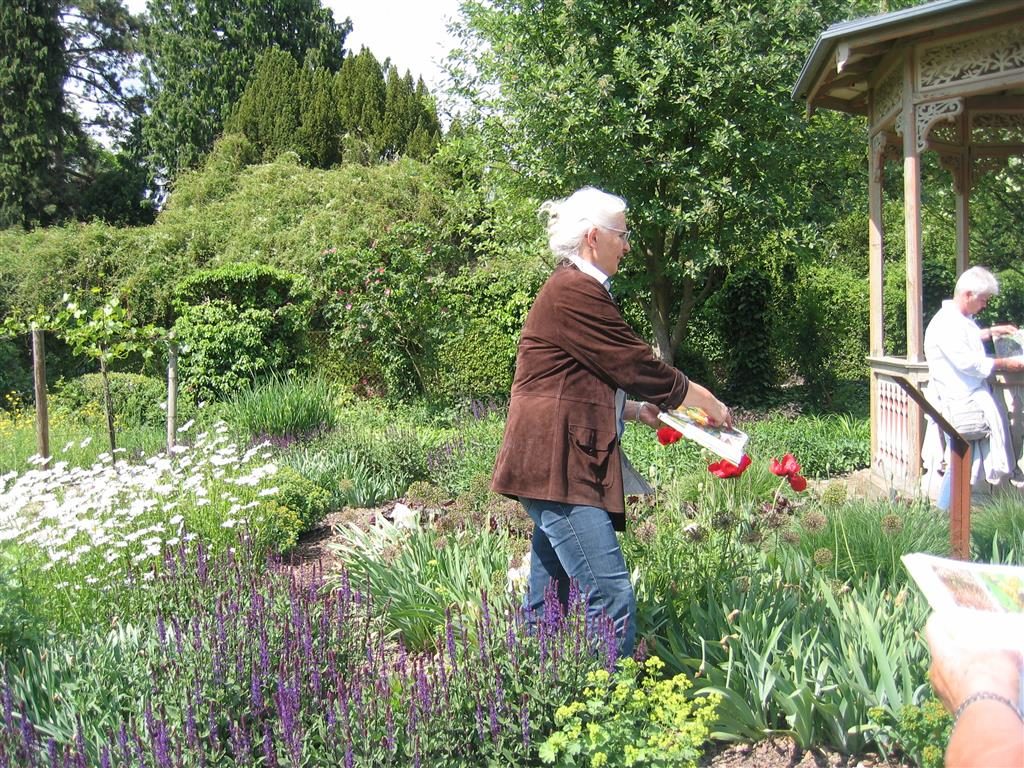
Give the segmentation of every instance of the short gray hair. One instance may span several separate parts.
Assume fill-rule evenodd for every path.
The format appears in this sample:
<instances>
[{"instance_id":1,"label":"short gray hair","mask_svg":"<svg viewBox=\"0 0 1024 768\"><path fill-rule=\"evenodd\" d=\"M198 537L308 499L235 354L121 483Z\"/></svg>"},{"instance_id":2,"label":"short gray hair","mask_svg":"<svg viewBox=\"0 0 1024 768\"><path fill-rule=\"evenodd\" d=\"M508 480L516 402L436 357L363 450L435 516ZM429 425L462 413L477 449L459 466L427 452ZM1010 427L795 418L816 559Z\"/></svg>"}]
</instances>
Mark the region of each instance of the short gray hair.
<instances>
[{"instance_id":1,"label":"short gray hair","mask_svg":"<svg viewBox=\"0 0 1024 768\"><path fill-rule=\"evenodd\" d=\"M545 201L540 207L540 213L547 216L548 245L556 256L562 259L578 255L584 235L595 225L610 227L614 226L613 220L616 215L625 212L627 205L623 199L593 187L584 187L565 198Z\"/></svg>"},{"instance_id":2,"label":"short gray hair","mask_svg":"<svg viewBox=\"0 0 1024 768\"><path fill-rule=\"evenodd\" d=\"M954 296L959 296L969 292L978 295L991 296L998 295L999 291L998 281L990 271L980 266L976 266L964 271L959 277L955 285Z\"/></svg>"}]
</instances>

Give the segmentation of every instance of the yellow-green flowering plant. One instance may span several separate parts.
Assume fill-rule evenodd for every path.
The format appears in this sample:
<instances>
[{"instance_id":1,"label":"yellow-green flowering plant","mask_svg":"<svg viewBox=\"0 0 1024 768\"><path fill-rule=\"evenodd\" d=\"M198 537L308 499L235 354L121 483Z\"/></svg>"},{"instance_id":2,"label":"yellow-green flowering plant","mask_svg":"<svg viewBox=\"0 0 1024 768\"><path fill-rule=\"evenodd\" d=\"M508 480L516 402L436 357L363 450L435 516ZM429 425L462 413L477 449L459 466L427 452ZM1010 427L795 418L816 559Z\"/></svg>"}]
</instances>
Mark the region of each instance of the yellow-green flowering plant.
<instances>
[{"instance_id":1,"label":"yellow-green flowering plant","mask_svg":"<svg viewBox=\"0 0 1024 768\"><path fill-rule=\"evenodd\" d=\"M659 679L665 664L658 658L651 657L642 664L632 659L624 659L612 674L603 669L589 673L583 699L558 708L555 715L556 729L539 748L539 756L544 763L560 766L679 766L695 768L709 735L708 722L713 720L720 698L717 694L693 699L686 695L691 686L690 680L683 674L667 679Z\"/></svg>"}]
</instances>

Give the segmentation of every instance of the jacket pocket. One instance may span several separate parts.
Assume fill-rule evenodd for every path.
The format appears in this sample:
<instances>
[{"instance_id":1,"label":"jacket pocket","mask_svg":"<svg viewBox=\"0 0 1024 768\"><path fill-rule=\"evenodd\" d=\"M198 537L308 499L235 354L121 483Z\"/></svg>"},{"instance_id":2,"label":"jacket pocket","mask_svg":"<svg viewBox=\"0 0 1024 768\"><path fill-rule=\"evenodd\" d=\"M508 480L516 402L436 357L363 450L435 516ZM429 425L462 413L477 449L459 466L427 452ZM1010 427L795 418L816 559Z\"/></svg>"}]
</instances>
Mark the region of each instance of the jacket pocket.
<instances>
[{"instance_id":1,"label":"jacket pocket","mask_svg":"<svg viewBox=\"0 0 1024 768\"><path fill-rule=\"evenodd\" d=\"M569 451L567 473L570 484L577 483L594 488L607 488L611 481L609 465L616 439L616 433L579 425L569 424L568 428L569 438Z\"/></svg>"}]
</instances>

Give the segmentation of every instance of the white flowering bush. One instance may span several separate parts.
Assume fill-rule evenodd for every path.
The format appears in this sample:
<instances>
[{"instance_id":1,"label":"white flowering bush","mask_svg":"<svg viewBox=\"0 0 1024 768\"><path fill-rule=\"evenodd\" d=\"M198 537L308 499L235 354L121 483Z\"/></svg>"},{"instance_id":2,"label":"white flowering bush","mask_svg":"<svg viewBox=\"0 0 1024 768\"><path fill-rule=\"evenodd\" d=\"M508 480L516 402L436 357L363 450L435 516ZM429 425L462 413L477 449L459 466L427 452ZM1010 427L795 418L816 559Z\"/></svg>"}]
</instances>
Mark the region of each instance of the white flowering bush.
<instances>
[{"instance_id":1,"label":"white flowering bush","mask_svg":"<svg viewBox=\"0 0 1024 768\"><path fill-rule=\"evenodd\" d=\"M70 467L67 462L33 459L29 471L0 474L0 549L6 562L17 563L22 588L34 594L57 619L77 619L102 605L104 596L115 584L150 579L167 552L198 538L215 552L233 546L246 536L255 552L284 549L294 543L300 524L296 514L276 501L277 488L273 485L277 467L271 460L271 447L266 442L244 450L229 439L227 426L221 422L186 445L131 463L122 454L104 454L90 467ZM180 431L187 432L193 425L185 424Z\"/></svg>"}]
</instances>

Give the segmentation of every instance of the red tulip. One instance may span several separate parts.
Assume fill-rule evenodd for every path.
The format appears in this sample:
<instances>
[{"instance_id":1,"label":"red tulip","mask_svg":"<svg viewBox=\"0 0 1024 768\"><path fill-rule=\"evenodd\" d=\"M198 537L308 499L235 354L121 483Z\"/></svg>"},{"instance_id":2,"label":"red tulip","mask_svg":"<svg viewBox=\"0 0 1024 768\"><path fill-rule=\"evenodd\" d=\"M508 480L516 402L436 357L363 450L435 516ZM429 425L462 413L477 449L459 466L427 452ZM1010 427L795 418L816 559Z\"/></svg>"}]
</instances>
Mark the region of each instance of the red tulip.
<instances>
[{"instance_id":1,"label":"red tulip","mask_svg":"<svg viewBox=\"0 0 1024 768\"><path fill-rule=\"evenodd\" d=\"M807 479L800 475L795 473L788 477L789 482L794 491L801 492L807 488Z\"/></svg>"},{"instance_id":2,"label":"red tulip","mask_svg":"<svg viewBox=\"0 0 1024 768\"><path fill-rule=\"evenodd\" d=\"M744 454L738 466L727 460L723 459L719 461L708 465L708 471L720 478L724 479L738 477L750 466L751 461L748 455Z\"/></svg>"},{"instance_id":3,"label":"red tulip","mask_svg":"<svg viewBox=\"0 0 1024 768\"><path fill-rule=\"evenodd\" d=\"M669 445L677 441L683 437L682 433L669 426L664 426L657 430L657 439L661 445Z\"/></svg>"},{"instance_id":4,"label":"red tulip","mask_svg":"<svg viewBox=\"0 0 1024 768\"><path fill-rule=\"evenodd\" d=\"M791 453L786 453L781 461L774 458L771 460L770 471L777 476L786 477L791 477L799 472L801 468L800 465Z\"/></svg>"}]
</instances>

